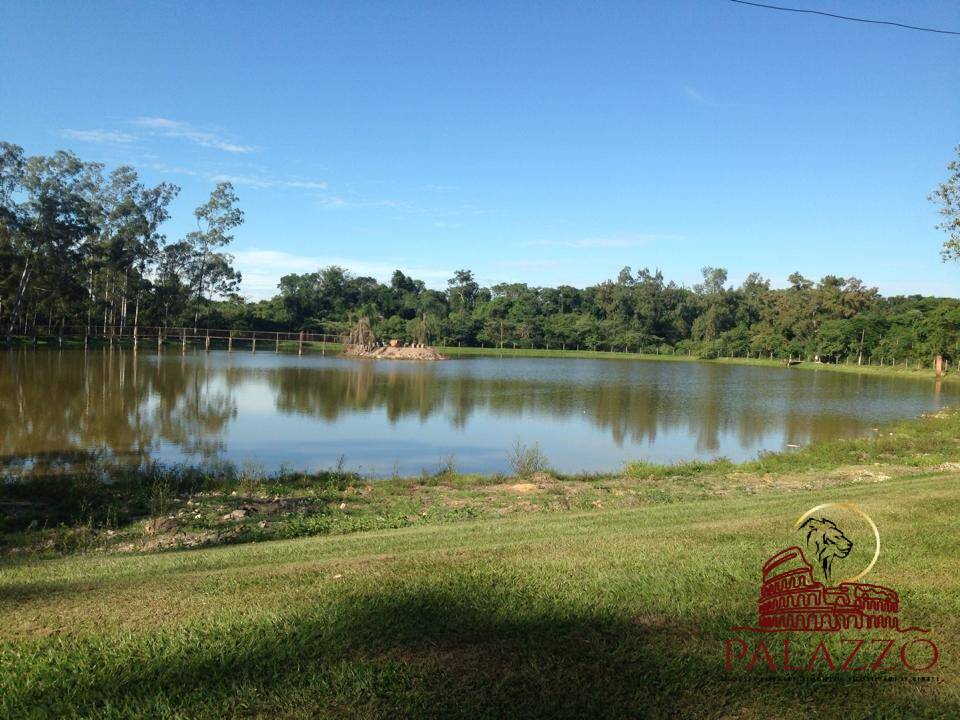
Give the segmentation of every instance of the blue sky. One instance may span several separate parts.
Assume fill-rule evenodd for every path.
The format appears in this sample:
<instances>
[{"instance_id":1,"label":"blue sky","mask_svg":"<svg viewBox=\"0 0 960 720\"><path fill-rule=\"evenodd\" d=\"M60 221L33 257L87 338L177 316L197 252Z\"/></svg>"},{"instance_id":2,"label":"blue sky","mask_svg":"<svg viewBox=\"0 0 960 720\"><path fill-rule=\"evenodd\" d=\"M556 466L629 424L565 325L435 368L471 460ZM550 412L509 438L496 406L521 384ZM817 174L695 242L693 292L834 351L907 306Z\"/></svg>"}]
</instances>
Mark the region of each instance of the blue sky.
<instances>
[{"instance_id":1,"label":"blue sky","mask_svg":"<svg viewBox=\"0 0 960 720\"><path fill-rule=\"evenodd\" d=\"M960 267L940 263L936 212L925 196L943 178L960 136L960 38L743 7L721 0L581 3L553 2L67 3L0 0L0 136L38 154L68 147L86 159L133 164L150 181L170 180L184 188L165 232L173 239L192 229L191 211L221 178L234 181L247 217L233 247L250 297L270 296L280 275L334 263L385 279L395 266L440 288L455 268L472 268L483 284L504 281L585 286L616 275L622 266L661 268L667 277L691 285L704 265L726 266L734 283L756 270L782 285L788 273L857 275L885 292L960 295ZM960 28L960 2L794 0L792 5L954 29Z\"/></svg>"}]
</instances>

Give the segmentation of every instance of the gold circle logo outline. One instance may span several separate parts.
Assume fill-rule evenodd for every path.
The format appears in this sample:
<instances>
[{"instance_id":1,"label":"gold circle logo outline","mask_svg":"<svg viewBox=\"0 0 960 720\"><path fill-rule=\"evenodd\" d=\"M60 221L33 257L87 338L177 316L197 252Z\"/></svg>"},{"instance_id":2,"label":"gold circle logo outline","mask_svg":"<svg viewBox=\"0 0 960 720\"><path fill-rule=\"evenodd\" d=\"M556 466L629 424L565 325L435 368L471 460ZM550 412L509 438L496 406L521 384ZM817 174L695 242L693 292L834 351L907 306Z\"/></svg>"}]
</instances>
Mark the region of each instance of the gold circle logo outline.
<instances>
[{"instance_id":1,"label":"gold circle logo outline","mask_svg":"<svg viewBox=\"0 0 960 720\"><path fill-rule=\"evenodd\" d=\"M869 571L873 568L879 557L881 544L879 531L877 526L869 515L859 507L851 503L841 503L829 502L815 506L804 513L795 523L794 529L799 529L800 525L809 517L815 513L827 507L835 507L844 509L856 513L866 520L872 529L875 540L875 551L873 557L867 567L858 574L840 581L839 585L846 582L855 582L866 576Z\"/></svg>"}]
</instances>

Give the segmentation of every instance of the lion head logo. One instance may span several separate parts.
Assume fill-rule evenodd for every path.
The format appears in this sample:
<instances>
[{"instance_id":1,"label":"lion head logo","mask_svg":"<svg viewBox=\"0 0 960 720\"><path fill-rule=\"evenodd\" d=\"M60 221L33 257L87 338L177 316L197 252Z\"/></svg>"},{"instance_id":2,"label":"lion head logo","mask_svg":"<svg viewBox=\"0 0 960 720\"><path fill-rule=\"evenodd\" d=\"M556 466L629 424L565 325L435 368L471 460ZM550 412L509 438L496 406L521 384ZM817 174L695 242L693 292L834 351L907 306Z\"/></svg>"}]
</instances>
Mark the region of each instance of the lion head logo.
<instances>
[{"instance_id":1,"label":"lion head logo","mask_svg":"<svg viewBox=\"0 0 960 720\"><path fill-rule=\"evenodd\" d=\"M810 517L801 525L799 529L806 532L806 543L808 548L812 547L817 561L823 570L824 577L829 583L831 576L831 571L834 560L846 558L853 548L853 544L831 520L823 517L818 518Z\"/></svg>"}]
</instances>

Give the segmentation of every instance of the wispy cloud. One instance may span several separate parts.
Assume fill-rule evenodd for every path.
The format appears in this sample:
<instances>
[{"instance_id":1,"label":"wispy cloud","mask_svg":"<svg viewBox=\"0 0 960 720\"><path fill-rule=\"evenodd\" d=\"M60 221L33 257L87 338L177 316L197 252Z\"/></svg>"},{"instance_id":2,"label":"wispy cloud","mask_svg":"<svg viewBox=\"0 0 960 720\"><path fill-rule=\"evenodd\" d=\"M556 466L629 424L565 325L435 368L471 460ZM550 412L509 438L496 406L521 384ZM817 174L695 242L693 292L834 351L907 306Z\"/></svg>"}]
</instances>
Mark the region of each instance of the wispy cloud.
<instances>
[{"instance_id":1,"label":"wispy cloud","mask_svg":"<svg viewBox=\"0 0 960 720\"><path fill-rule=\"evenodd\" d=\"M412 211L414 207L403 201L391 199L367 199L359 197L346 195L330 195L318 197L318 201L321 206L326 208L335 209L378 208L385 208L408 209Z\"/></svg>"},{"instance_id":2,"label":"wispy cloud","mask_svg":"<svg viewBox=\"0 0 960 720\"><path fill-rule=\"evenodd\" d=\"M693 102L702 105L712 107L717 107L718 103L705 95L697 89L688 85L683 85L682 88L684 95Z\"/></svg>"},{"instance_id":3,"label":"wispy cloud","mask_svg":"<svg viewBox=\"0 0 960 720\"><path fill-rule=\"evenodd\" d=\"M214 173L206 176L213 182L229 182L235 185L259 188L272 188L279 187L312 190L325 190L328 186L326 182L322 181L305 179L276 177L267 175Z\"/></svg>"},{"instance_id":4,"label":"wispy cloud","mask_svg":"<svg viewBox=\"0 0 960 720\"><path fill-rule=\"evenodd\" d=\"M137 142L138 138L135 134L112 130L90 129L92 130L63 129L59 132L63 137L87 143L102 144L128 144Z\"/></svg>"},{"instance_id":5,"label":"wispy cloud","mask_svg":"<svg viewBox=\"0 0 960 720\"><path fill-rule=\"evenodd\" d=\"M101 144L130 144L149 136L157 136L183 139L199 146L217 149L231 153L250 153L256 150L255 146L238 144L209 131L196 128L188 123L159 117L138 117L127 123L134 129L130 131L95 129L81 129L65 128L58 132L64 137L83 142Z\"/></svg>"},{"instance_id":6,"label":"wispy cloud","mask_svg":"<svg viewBox=\"0 0 960 720\"><path fill-rule=\"evenodd\" d=\"M184 175L192 177L200 177L204 174L197 170L183 166L177 165L172 166L166 163L153 161L139 164L142 166L163 173L168 173Z\"/></svg>"},{"instance_id":7,"label":"wispy cloud","mask_svg":"<svg viewBox=\"0 0 960 720\"><path fill-rule=\"evenodd\" d=\"M371 198L352 193L318 195L317 202L322 208L335 210L374 209L389 209L413 215L430 216L434 219L434 226L441 229L452 229L462 226L458 222L445 219L488 214L489 210L470 205L461 204L442 207L435 204L425 205L413 201L390 198Z\"/></svg>"},{"instance_id":8,"label":"wispy cloud","mask_svg":"<svg viewBox=\"0 0 960 720\"><path fill-rule=\"evenodd\" d=\"M329 186L325 181L309 179L284 177L255 173L245 173L241 174L198 170L180 165L171 165L161 162L149 162L142 165L158 172L183 175L191 177L203 178L213 183L229 182L237 186L256 188L289 188L316 191L323 191Z\"/></svg>"},{"instance_id":9,"label":"wispy cloud","mask_svg":"<svg viewBox=\"0 0 960 720\"><path fill-rule=\"evenodd\" d=\"M156 170L204 179L211 182L230 182L237 186L258 189L279 188L301 190L313 197L318 207L331 210L388 210L427 217L439 229L453 229L459 227L458 218L489 213L489 210L466 204L444 204L434 196L434 201L426 204L409 199L369 196L357 192L349 187L332 189L325 180L307 177L275 174L258 164L229 161L225 158L204 158L200 164L180 161L175 164L161 161L159 155L146 155L144 150L160 151L148 141L165 138L179 139L199 147L212 148L233 154L248 154L258 149L252 145L240 144L211 130L182 121L158 116L140 116L127 121L123 129L63 129L59 131L62 136L84 142L120 145L138 144L140 161L130 163ZM405 189L406 194L444 195L457 189L454 185L429 184Z\"/></svg>"},{"instance_id":10,"label":"wispy cloud","mask_svg":"<svg viewBox=\"0 0 960 720\"><path fill-rule=\"evenodd\" d=\"M181 138L200 146L213 148L232 153L250 153L256 150L256 146L237 144L209 131L196 128L188 123L161 117L138 117L131 121L132 125L153 134L174 138Z\"/></svg>"},{"instance_id":11,"label":"wispy cloud","mask_svg":"<svg viewBox=\"0 0 960 720\"><path fill-rule=\"evenodd\" d=\"M540 239L530 241L523 244L530 246L559 247L587 249L619 248L640 246L653 241L679 239L678 235L662 234L630 234L606 237L594 237L568 240Z\"/></svg>"},{"instance_id":12,"label":"wispy cloud","mask_svg":"<svg viewBox=\"0 0 960 720\"><path fill-rule=\"evenodd\" d=\"M521 269L537 269L557 267L566 264L563 261L550 259L530 259L526 260L499 261L497 265L504 268Z\"/></svg>"},{"instance_id":13,"label":"wispy cloud","mask_svg":"<svg viewBox=\"0 0 960 720\"><path fill-rule=\"evenodd\" d=\"M333 265L339 265L358 275L371 276L386 282L397 268L405 273L439 287L454 273L447 269L411 266L402 260L373 262L346 257L302 255L280 251L252 248L247 250L238 250L233 253L236 268L243 274L242 290L244 294L254 299L266 299L276 294L280 278L288 274L314 272L321 268Z\"/></svg>"}]
</instances>

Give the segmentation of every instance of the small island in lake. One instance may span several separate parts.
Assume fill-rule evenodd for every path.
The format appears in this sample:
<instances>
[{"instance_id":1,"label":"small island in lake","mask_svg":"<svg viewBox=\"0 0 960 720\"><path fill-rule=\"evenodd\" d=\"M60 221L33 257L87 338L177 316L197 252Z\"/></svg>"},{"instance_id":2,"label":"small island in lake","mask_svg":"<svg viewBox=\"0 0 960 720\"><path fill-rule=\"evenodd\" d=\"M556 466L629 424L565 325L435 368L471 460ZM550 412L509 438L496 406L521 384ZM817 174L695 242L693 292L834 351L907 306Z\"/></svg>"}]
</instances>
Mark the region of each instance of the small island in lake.
<instances>
[{"instance_id":1,"label":"small island in lake","mask_svg":"<svg viewBox=\"0 0 960 720\"><path fill-rule=\"evenodd\" d=\"M393 339L385 343L378 339L371 327L367 318L361 316L349 334L344 352L346 356L363 358L428 361L443 360L447 358L425 342L426 330L426 323L422 320L418 341L411 345L403 345L401 341Z\"/></svg>"}]
</instances>

